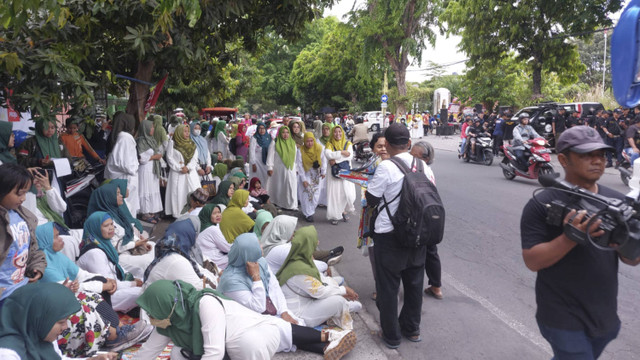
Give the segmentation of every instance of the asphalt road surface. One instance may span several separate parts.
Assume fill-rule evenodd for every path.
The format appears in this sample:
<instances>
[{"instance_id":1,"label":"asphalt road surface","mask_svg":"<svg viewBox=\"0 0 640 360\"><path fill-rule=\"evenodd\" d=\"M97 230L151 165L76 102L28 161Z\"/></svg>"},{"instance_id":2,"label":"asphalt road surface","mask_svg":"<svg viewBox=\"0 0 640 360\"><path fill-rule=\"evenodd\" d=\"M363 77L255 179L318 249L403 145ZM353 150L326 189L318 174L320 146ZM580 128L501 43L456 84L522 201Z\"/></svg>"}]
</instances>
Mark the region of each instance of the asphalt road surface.
<instances>
[{"instance_id":1,"label":"asphalt road surface","mask_svg":"<svg viewBox=\"0 0 640 360\"><path fill-rule=\"evenodd\" d=\"M521 255L519 226L522 209L538 186L537 182L520 178L510 181L505 179L497 162L490 166L461 162L455 152L436 149L436 162L432 165L439 190L447 211L445 238L439 248L443 273L443 301L424 296L421 333L423 341L418 343L403 342L398 351L404 359L551 359L551 349L539 333L534 316L536 308L534 290L535 274L525 267ZM378 320L378 310L370 297L375 288L369 261L355 246L359 215L353 214L349 223L330 224L325 218L325 209L319 208L314 225L318 228L321 248L328 248L340 245L345 246L345 254L337 268L359 295L368 312ZM640 313L640 269L620 264L618 305L622 326L620 334L607 348L601 359L640 359L634 350L640 348L640 323L635 315ZM622 184L616 171L609 168L599 183L625 193L629 190ZM305 220L300 220L299 225L306 225Z\"/></svg>"}]
</instances>

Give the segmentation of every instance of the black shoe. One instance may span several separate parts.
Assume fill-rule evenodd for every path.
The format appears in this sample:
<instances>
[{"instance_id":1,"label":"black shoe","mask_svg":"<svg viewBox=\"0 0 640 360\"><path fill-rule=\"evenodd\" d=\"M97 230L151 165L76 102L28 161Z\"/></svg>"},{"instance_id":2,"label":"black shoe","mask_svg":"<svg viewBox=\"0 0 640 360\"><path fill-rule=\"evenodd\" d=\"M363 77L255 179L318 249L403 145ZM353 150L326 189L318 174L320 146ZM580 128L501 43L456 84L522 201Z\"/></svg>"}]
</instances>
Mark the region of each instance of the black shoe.
<instances>
[{"instance_id":1,"label":"black shoe","mask_svg":"<svg viewBox=\"0 0 640 360\"><path fill-rule=\"evenodd\" d=\"M345 215L347 214L342 214L342 218L344 222L348 222L350 220L349 216Z\"/></svg>"},{"instance_id":2,"label":"black shoe","mask_svg":"<svg viewBox=\"0 0 640 360\"><path fill-rule=\"evenodd\" d=\"M305 220L308 222L313 223L314 221L314 219L312 215L305 217Z\"/></svg>"},{"instance_id":3,"label":"black shoe","mask_svg":"<svg viewBox=\"0 0 640 360\"><path fill-rule=\"evenodd\" d=\"M340 255L344 252L344 247L342 246L338 246L329 251L328 259L329 258L336 257Z\"/></svg>"},{"instance_id":4,"label":"black shoe","mask_svg":"<svg viewBox=\"0 0 640 360\"><path fill-rule=\"evenodd\" d=\"M605 168L609 168L613 167L613 164L611 163L607 163L605 166Z\"/></svg>"}]
</instances>

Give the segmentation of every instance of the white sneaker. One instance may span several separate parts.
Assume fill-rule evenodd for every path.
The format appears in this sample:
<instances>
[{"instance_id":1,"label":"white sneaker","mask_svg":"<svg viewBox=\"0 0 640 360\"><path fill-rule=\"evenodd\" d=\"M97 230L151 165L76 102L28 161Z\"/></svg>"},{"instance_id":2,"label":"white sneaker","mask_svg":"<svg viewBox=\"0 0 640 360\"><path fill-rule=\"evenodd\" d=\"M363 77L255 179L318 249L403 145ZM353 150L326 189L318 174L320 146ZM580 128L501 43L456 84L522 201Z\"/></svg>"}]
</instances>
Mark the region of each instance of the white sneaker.
<instances>
[{"instance_id":1,"label":"white sneaker","mask_svg":"<svg viewBox=\"0 0 640 360\"><path fill-rule=\"evenodd\" d=\"M358 301L348 301L349 309L350 312L359 312L362 308L363 307L361 303Z\"/></svg>"},{"instance_id":2,"label":"white sneaker","mask_svg":"<svg viewBox=\"0 0 640 360\"><path fill-rule=\"evenodd\" d=\"M351 351L355 346L357 338L355 332L351 330L340 331L334 330L324 330L328 335L329 344L327 346L324 351L324 360L338 360Z\"/></svg>"}]
</instances>

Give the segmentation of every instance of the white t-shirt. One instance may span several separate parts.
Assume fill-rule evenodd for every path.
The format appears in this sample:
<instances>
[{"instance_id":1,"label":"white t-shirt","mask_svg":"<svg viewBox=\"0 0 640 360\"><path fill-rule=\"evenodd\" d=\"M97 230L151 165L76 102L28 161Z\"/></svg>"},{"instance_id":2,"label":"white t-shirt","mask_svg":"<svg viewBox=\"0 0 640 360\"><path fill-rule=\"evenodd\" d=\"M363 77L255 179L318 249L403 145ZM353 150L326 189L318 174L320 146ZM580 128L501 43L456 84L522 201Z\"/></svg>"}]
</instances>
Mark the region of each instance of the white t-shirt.
<instances>
[{"instance_id":1,"label":"white t-shirt","mask_svg":"<svg viewBox=\"0 0 640 360\"><path fill-rule=\"evenodd\" d=\"M393 216L399 207L400 197L391 202L400 193L402 186L404 175L400 169L390 160L384 160L377 167L373 178L369 183L367 190L373 196L382 198L384 194L384 199L380 201L378 207L380 210L386 201L392 203L388 204L390 212ZM389 218L386 208L380 211L375 223L375 232L380 234L384 233L388 233L394 230L393 226ZM428 179L435 185L435 177L430 167L420 159L414 159L423 162L424 172ZM407 152L396 155L410 167L414 157Z\"/></svg>"}]
</instances>

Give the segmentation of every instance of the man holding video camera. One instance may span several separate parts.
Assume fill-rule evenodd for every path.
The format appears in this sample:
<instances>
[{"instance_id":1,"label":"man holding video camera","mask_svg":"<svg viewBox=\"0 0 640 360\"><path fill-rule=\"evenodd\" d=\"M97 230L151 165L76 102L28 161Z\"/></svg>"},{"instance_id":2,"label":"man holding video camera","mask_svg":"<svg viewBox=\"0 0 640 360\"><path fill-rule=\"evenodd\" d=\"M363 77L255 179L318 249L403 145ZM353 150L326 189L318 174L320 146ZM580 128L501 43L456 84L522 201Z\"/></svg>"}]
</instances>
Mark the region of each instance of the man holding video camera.
<instances>
[{"instance_id":1,"label":"man holding video camera","mask_svg":"<svg viewBox=\"0 0 640 360\"><path fill-rule=\"evenodd\" d=\"M608 343L616 337L620 329L620 321L617 314L618 272L618 259L627 264L635 266L640 262L640 258L632 260L622 257L615 251L604 251L589 244L581 245L573 241L564 230L567 224L572 225L575 230L597 237L605 233L599 227L601 223L600 219L590 222L586 210L571 210L564 218L565 227L553 226L547 223L548 208L542 204L560 201L578 208L584 198L556 189L545 189L530 200L524 208L521 220L521 236L523 260L528 268L537 273L535 289L537 306L536 318L542 335L550 344L554 353L554 359L597 359ZM604 172L606 163L605 152L613 149L604 143L596 130L586 126L576 126L564 131L558 139L556 146L559 161L565 171L565 182L582 188L605 197L623 199L625 195L597 183Z\"/></svg>"}]
</instances>

